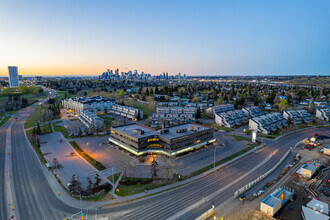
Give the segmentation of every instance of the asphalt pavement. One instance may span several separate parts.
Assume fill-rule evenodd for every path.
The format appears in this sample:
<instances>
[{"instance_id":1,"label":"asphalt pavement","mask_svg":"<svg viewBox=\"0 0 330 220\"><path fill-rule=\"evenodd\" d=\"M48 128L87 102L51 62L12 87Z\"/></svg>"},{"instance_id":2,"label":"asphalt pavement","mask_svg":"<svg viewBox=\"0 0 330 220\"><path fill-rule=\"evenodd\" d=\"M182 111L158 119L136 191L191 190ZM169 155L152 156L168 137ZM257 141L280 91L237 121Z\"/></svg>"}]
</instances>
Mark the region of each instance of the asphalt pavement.
<instances>
[{"instance_id":1,"label":"asphalt pavement","mask_svg":"<svg viewBox=\"0 0 330 220\"><path fill-rule=\"evenodd\" d=\"M108 216L112 219L170 219L175 217L178 219L193 219L209 209L213 205L217 206L232 196L236 190L265 172L275 165L290 147L294 147L295 143L303 139L308 135L314 132L313 129L292 135L281 140L273 140L267 141L268 147L263 149L232 164L214 173L180 187L155 195L124 204L116 205L98 210L98 217L103 216ZM14 180L14 185L17 207L21 219L61 219L72 214L80 211L80 209L72 207L61 201L58 195L54 194L52 189L45 176L44 171L40 165L40 162L34 151L30 146L24 134L23 122L28 116L28 108L18 113L19 120L12 125L11 139L12 149L12 169ZM84 209L84 212L89 214L89 219L95 219L95 209L88 210ZM322 128L316 132L320 134L325 134L330 132L330 128ZM1 152L0 161L3 165L4 145L2 142L0 146ZM4 208L2 204L6 204L5 199L1 195L1 211ZM4 129L1 129L0 138L2 139L5 135ZM277 153L270 157L268 156L277 149ZM2 219L9 219L4 214ZM4 172L1 165L0 174ZM106 202L100 202L99 204L106 204ZM1 183L4 179L0 179Z\"/></svg>"}]
</instances>

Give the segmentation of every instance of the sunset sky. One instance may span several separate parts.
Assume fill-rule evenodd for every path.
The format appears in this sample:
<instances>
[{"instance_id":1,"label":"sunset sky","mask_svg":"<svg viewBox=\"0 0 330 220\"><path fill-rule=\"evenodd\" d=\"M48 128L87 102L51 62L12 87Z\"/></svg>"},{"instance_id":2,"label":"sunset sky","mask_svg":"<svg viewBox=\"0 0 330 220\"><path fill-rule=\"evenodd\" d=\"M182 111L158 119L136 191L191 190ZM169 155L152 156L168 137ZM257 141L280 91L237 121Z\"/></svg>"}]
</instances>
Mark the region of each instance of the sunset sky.
<instances>
[{"instance_id":1,"label":"sunset sky","mask_svg":"<svg viewBox=\"0 0 330 220\"><path fill-rule=\"evenodd\" d=\"M148 1L138 0L127 1L121 0L0 0L0 75L8 75L7 66L13 65L18 66L19 74L26 75L77 75L100 74L106 70L118 68L122 71L135 70L153 74L165 72L175 74L179 72L191 75L208 75L309 74L330 75L330 0L289 0L271 1L259 0L237 1L233 0L219 1L202 0L198 1L186 0L152 0Z\"/></svg>"}]
</instances>

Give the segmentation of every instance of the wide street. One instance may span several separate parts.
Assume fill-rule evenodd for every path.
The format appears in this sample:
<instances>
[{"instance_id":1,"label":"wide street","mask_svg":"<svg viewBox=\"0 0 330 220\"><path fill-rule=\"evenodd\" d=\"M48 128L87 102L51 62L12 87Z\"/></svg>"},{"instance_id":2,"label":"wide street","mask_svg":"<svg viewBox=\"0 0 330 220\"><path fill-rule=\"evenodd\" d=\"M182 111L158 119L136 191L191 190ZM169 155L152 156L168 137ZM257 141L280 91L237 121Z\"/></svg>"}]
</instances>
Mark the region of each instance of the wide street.
<instances>
[{"instance_id":1,"label":"wide street","mask_svg":"<svg viewBox=\"0 0 330 220\"><path fill-rule=\"evenodd\" d=\"M232 196L236 190L265 172L273 166L285 153L288 149L307 136L313 133L315 129L312 129L289 136L281 140L271 140L267 141L268 147L262 150L244 158L214 173L178 188L173 189L159 194L131 202L102 208L98 210L98 217L103 216L109 216L113 219L192 219L198 216L207 210L211 208L212 204L217 206ZM1 186L4 185L4 156L11 157L11 161L14 193L16 203L15 210L19 215L19 219L61 219L72 214L80 211L78 199L76 207L69 206L61 200L59 196L54 193L45 175L44 171L40 165L40 161L28 142L24 134L24 121L28 116L30 109L28 108L16 113L17 121L10 120L0 129L0 136L1 140L0 145L0 165ZM1 187L1 219L10 219L6 214L6 208L5 188ZM5 149L6 132L11 123L11 149L12 153L10 156L6 154ZM83 212L88 213L89 219L93 219L95 209L87 210L83 208ZM329 128L323 128L316 131L320 134L325 134L329 133ZM94 205L99 206L107 204L107 202L99 202ZM270 156L275 150L277 150L275 154Z\"/></svg>"}]
</instances>

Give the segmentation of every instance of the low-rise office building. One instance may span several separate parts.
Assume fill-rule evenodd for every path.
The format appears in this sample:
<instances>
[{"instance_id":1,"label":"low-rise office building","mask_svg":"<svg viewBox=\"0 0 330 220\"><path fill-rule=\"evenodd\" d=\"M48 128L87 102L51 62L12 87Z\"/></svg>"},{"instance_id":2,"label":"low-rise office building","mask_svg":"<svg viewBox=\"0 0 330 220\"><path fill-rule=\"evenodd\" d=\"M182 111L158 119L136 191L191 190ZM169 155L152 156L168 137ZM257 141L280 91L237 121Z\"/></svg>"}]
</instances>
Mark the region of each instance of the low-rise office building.
<instances>
[{"instance_id":1,"label":"low-rise office building","mask_svg":"<svg viewBox=\"0 0 330 220\"><path fill-rule=\"evenodd\" d=\"M104 124L104 120L98 116L88 110L83 110L79 115L79 120L89 129L97 129L102 128Z\"/></svg>"},{"instance_id":2,"label":"low-rise office building","mask_svg":"<svg viewBox=\"0 0 330 220\"><path fill-rule=\"evenodd\" d=\"M265 115L264 115L250 119L249 120L249 129L251 130L255 130L264 134L268 134L272 131L275 131L284 127L287 126L287 122L283 116L279 113L273 113Z\"/></svg>"},{"instance_id":3,"label":"low-rise office building","mask_svg":"<svg viewBox=\"0 0 330 220\"><path fill-rule=\"evenodd\" d=\"M109 142L118 146L138 156L146 154L163 154L169 156L175 156L199 148L204 147L216 141L213 137L213 131L211 128L201 125L193 123L189 123L180 125L158 130L153 129L139 124L135 124L113 127L111 129L111 137L109 138Z\"/></svg>"},{"instance_id":4,"label":"low-rise office building","mask_svg":"<svg viewBox=\"0 0 330 220\"><path fill-rule=\"evenodd\" d=\"M259 107L255 106L250 106L252 107L246 107L242 108L242 111L246 113L248 116L248 117L252 118L257 117L264 115L264 113Z\"/></svg>"},{"instance_id":5,"label":"low-rise office building","mask_svg":"<svg viewBox=\"0 0 330 220\"><path fill-rule=\"evenodd\" d=\"M215 113L215 121L218 125L230 128L247 123L248 121L249 120L247 115L241 110L235 110L233 111L224 112L217 114L219 113Z\"/></svg>"},{"instance_id":6,"label":"low-rise office building","mask_svg":"<svg viewBox=\"0 0 330 220\"><path fill-rule=\"evenodd\" d=\"M320 119L321 120L328 121L329 123L330 119L329 121L330 115L330 108L325 108L323 109L316 109L316 117Z\"/></svg>"},{"instance_id":7,"label":"low-rise office building","mask_svg":"<svg viewBox=\"0 0 330 220\"><path fill-rule=\"evenodd\" d=\"M330 145L327 145L323 147L323 154L328 155L330 155Z\"/></svg>"},{"instance_id":8,"label":"low-rise office building","mask_svg":"<svg viewBox=\"0 0 330 220\"><path fill-rule=\"evenodd\" d=\"M313 120L313 118L311 114L306 110L292 110L290 111L284 111L283 113L283 117L288 120L290 118L292 119L294 124L301 124L304 120L305 122L306 123L311 123Z\"/></svg>"}]
</instances>

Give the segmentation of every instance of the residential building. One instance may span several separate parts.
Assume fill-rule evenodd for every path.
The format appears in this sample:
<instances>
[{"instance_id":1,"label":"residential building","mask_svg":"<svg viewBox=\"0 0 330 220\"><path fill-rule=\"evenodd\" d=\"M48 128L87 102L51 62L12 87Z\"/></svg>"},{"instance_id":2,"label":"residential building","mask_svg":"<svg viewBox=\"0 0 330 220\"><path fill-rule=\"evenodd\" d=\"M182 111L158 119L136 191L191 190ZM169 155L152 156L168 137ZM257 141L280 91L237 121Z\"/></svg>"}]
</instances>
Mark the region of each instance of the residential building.
<instances>
[{"instance_id":1,"label":"residential building","mask_svg":"<svg viewBox=\"0 0 330 220\"><path fill-rule=\"evenodd\" d=\"M215 123L221 126L227 127L230 128L247 123L248 123L248 117L245 112L244 112L241 110L235 110L233 111L224 112L217 114L219 113L215 113Z\"/></svg>"},{"instance_id":2,"label":"residential building","mask_svg":"<svg viewBox=\"0 0 330 220\"><path fill-rule=\"evenodd\" d=\"M87 110L83 110L79 115L79 120L89 129L97 129L102 128L104 124L104 120L100 117L91 112L92 111Z\"/></svg>"},{"instance_id":3,"label":"residential building","mask_svg":"<svg viewBox=\"0 0 330 220\"><path fill-rule=\"evenodd\" d=\"M19 87L19 79L17 66L8 66L9 78L9 83L11 88L15 87Z\"/></svg>"},{"instance_id":4,"label":"residential building","mask_svg":"<svg viewBox=\"0 0 330 220\"><path fill-rule=\"evenodd\" d=\"M101 96L95 96L91 97L77 97L65 99L62 100L62 104L64 108L71 110L72 110L76 113L79 114L84 110L88 110L96 114L100 114L109 113L110 110L112 106L112 105L117 102L115 100L107 99Z\"/></svg>"},{"instance_id":5,"label":"residential building","mask_svg":"<svg viewBox=\"0 0 330 220\"><path fill-rule=\"evenodd\" d=\"M305 206L302 206L302 211L301 216L303 220L329 220L328 213L329 215L329 205L326 203L321 201L314 198Z\"/></svg>"},{"instance_id":6,"label":"residential building","mask_svg":"<svg viewBox=\"0 0 330 220\"><path fill-rule=\"evenodd\" d=\"M259 107L255 106L250 106L252 107L246 107L242 108L242 111L245 112L248 116L248 117L252 118L262 116L260 115L264 115L264 113Z\"/></svg>"},{"instance_id":7,"label":"residential building","mask_svg":"<svg viewBox=\"0 0 330 220\"><path fill-rule=\"evenodd\" d=\"M113 103L109 112L120 116L128 118L132 120L136 120L144 118L143 117L143 111L139 109L134 108L127 106L125 106L114 104Z\"/></svg>"},{"instance_id":8,"label":"residential building","mask_svg":"<svg viewBox=\"0 0 330 220\"><path fill-rule=\"evenodd\" d=\"M294 124L301 124L304 120L305 122L306 123L311 123L313 120L313 118L311 114L306 110L293 110L289 111L283 111L283 117L288 120L290 118L292 119Z\"/></svg>"},{"instance_id":9,"label":"residential building","mask_svg":"<svg viewBox=\"0 0 330 220\"><path fill-rule=\"evenodd\" d=\"M213 137L213 131L211 128L201 125L193 123L188 123L163 129L157 130L138 124L132 124L114 127L111 128L111 137L109 138L109 142L118 146L138 156L146 154L163 154L169 156L175 156L199 148L204 147L216 141Z\"/></svg>"},{"instance_id":10,"label":"residential building","mask_svg":"<svg viewBox=\"0 0 330 220\"><path fill-rule=\"evenodd\" d=\"M224 104L222 105L214 106L207 109L206 111L208 114L212 114L214 116L217 114L219 114L223 112L232 111L236 110L234 109L234 105L232 104Z\"/></svg>"},{"instance_id":11,"label":"residential building","mask_svg":"<svg viewBox=\"0 0 330 220\"><path fill-rule=\"evenodd\" d=\"M284 187L276 190L265 198L261 203L260 206L260 211L268 215L273 216L277 213L280 208L283 207L286 202L293 196L294 192Z\"/></svg>"},{"instance_id":12,"label":"residential building","mask_svg":"<svg viewBox=\"0 0 330 220\"><path fill-rule=\"evenodd\" d=\"M264 134L268 134L272 131L275 131L284 127L287 126L287 122L283 116L279 113L269 113L271 114L264 115L250 119L249 120L249 129L251 130L255 130L259 132Z\"/></svg>"},{"instance_id":13,"label":"residential building","mask_svg":"<svg viewBox=\"0 0 330 220\"><path fill-rule=\"evenodd\" d=\"M330 108L324 108L322 109L316 109L316 117L320 119L321 120L328 121L329 123L330 119L329 121L330 115Z\"/></svg>"},{"instance_id":14,"label":"residential building","mask_svg":"<svg viewBox=\"0 0 330 220\"><path fill-rule=\"evenodd\" d=\"M196 119L196 115L197 109L195 108L174 107L173 107L157 107L157 112L152 114L151 128L152 127L161 127L162 125L171 126L177 124L179 124L189 122L194 122Z\"/></svg>"}]
</instances>

